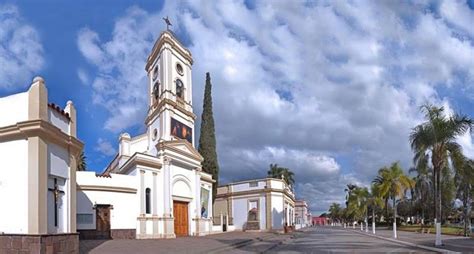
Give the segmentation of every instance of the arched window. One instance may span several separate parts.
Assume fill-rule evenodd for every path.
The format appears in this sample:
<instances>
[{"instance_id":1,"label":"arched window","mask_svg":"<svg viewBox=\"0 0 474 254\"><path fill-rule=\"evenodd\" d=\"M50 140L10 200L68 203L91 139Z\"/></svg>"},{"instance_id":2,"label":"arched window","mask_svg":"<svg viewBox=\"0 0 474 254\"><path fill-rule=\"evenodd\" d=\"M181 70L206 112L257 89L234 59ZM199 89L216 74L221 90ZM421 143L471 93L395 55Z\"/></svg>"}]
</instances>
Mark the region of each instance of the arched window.
<instances>
[{"instance_id":1,"label":"arched window","mask_svg":"<svg viewBox=\"0 0 474 254\"><path fill-rule=\"evenodd\" d=\"M176 82L176 96L179 98L184 99L184 86L183 82L179 79L177 79Z\"/></svg>"},{"instance_id":2,"label":"arched window","mask_svg":"<svg viewBox=\"0 0 474 254\"><path fill-rule=\"evenodd\" d=\"M146 210L146 214L151 214L151 193L150 188L146 188L145 202Z\"/></svg>"},{"instance_id":3,"label":"arched window","mask_svg":"<svg viewBox=\"0 0 474 254\"><path fill-rule=\"evenodd\" d=\"M153 96L155 100L156 101L157 101L159 96L160 96L160 84L158 80L157 83L156 81L153 87Z\"/></svg>"}]
</instances>

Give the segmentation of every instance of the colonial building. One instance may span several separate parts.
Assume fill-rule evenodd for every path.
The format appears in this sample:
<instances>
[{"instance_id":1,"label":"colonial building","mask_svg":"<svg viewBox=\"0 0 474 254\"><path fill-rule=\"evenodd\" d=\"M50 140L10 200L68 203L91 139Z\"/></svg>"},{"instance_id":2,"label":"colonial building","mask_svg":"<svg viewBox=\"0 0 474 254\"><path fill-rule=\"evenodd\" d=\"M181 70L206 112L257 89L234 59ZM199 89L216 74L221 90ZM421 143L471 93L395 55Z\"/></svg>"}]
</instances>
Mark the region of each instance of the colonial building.
<instances>
[{"instance_id":1,"label":"colonial building","mask_svg":"<svg viewBox=\"0 0 474 254\"><path fill-rule=\"evenodd\" d=\"M295 219L295 197L293 191L282 179L267 178L231 183L218 187L217 194L214 206L214 216L217 220L216 224L222 224L225 229L230 226L236 230L257 230L264 231L277 230L275 231L283 230L285 226L290 226L294 225ZM223 218L220 222L217 218Z\"/></svg>"},{"instance_id":2,"label":"colonial building","mask_svg":"<svg viewBox=\"0 0 474 254\"><path fill-rule=\"evenodd\" d=\"M183 46L170 31L164 31L158 38L147 60L145 68L148 74L148 98L149 106L147 116L144 120L146 127L146 133L133 137L126 133L120 135L118 153L102 174L98 176L90 172L79 172L77 176L78 190L77 218L78 228L83 238L172 238L177 236L200 235L209 234L212 230L212 185L214 181L210 175L203 172L201 167L202 157L195 148L195 135L194 122L196 117L193 112L191 68L193 61L190 51Z\"/></svg>"},{"instance_id":3,"label":"colonial building","mask_svg":"<svg viewBox=\"0 0 474 254\"><path fill-rule=\"evenodd\" d=\"M76 137L76 112L73 103L69 101L64 109L48 102L48 93L42 77L35 77L28 91L0 98L0 198L2 205L0 211L0 253L39 253L78 252L78 236L76 232L76 159L79 155L83 145Z\"/></svg>"},{"instance_id":4,"label":"colonial building","mask_svg":"<svg viewBox=\"0 0 474 254\"><path fill-rule=\"evenodd\" d=\"M310 226L311 224L311 214L308 209L308 205L306 201L302 200L296 200L295 205L295 229L299 229Z\"/></svg>"}]
</instances>

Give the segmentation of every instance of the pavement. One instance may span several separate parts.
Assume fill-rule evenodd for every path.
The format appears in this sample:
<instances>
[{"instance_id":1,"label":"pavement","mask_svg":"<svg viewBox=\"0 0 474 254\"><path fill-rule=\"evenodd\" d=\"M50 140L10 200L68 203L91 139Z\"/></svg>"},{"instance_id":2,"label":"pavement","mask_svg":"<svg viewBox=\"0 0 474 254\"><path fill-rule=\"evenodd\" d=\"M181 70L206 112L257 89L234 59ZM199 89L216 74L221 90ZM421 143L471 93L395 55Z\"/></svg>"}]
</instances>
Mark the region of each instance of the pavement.
<instances>
[{"instance_id":1,"label":"pavement","mask_svg":"<svg viewBox=\"0 0 474 254\"><path fill-rule=\"evenodd\" d=\"M295 236L291 239L266 251L266 253L339 253L343 252L358 253L430 253L431 251L399 243L397 243L377 238L349 230L337 227L315 227L313 228L308 228L295 234Z\"/></svg>"},{"instance_id":2,"label":"pavement","mask_svg":"<svg viewBox=\"0 0 474 254\"><path fill-rule=\"evenodd\" d=\"M445 251L460 252L465 253L467 252L474 253L474 239L466 237L460 236L442 235L442 240L443 246L434 246L435 238L435 234L423 234L415 232L410 232L397 230L397 240L413 244L417 246L427 247L426 250L433 248L437 249L437 251ZM386 229L380 229L376 228L376 236L384 238L388 240L393 240L393 231ZM366 234L365 231L360 231L360 229L356 229L353 231ZM368 234L368 235L372 235L371 227Z\"/></svg>"},{"instance_id":3,"label":"pavement","mask_svg":"<svg viewBox=\"0 0 474 254\"><path fill-rule=\"evenodd\" d=\"M250 252L262 252L286 239L292 236L274 233L260 232L229 232L200 237L181 237L173 239L128 240L80 240L80 253L114 253L112 254L147 253L220 253L233 252L237 249L246 249Z\"/></svg>"},{"instance_id":4,"label":"pavement","mask_svg":"<svg viewBox=\"0 0 474 254\"><path fill-rule=\"evenodd\" d=\"M429 235L417 233L399 231L399 236L397 240L391 238L391 230L377 230L376 237L370 233L361 232L360 229L345 229L341 227L327 227L311 227L289 234L283 234L263 232L230 232L200 237L182 237L174 239L130 240L110 240L106 241L92 240L80 241L80 253L112 253L116 254L127 253L334 253L340 252L363 253L446 253L452 252L474 253L474 240L463 237L451 236L443 236L443 241L445 245L441 248L434 248L434 235Z\"/></svg>"}]
</instances>

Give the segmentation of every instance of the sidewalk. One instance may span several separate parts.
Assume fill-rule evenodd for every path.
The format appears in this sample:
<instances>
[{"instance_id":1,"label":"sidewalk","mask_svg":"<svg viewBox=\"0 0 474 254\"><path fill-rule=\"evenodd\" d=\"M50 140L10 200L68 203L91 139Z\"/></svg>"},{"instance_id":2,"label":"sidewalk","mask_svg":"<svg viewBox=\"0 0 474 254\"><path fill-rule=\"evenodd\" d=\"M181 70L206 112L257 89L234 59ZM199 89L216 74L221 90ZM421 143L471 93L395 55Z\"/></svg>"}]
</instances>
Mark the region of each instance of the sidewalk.
<instances>
[{"instance_id":1,"label":"sidewalk","mask_svg":"<svg viewBox=\"0 0 474 254\"><path fill-rule=\"evenodd\" d=\"M413 232L397 231L398 238L396 240L413 244L423 246L430 248L434 248L442 250L467 253L466 252L474 253L474 239L458 236L442 235L442 242L445 246L434 246L435 238L435 234L424 234ZM376 236L382 237L388 240L393 240L393 231L386 229L376 229ZM359 229L349 229L349 230L370 235L373 236L371 228L368 233Z\"/></svg>"}]
</instances>

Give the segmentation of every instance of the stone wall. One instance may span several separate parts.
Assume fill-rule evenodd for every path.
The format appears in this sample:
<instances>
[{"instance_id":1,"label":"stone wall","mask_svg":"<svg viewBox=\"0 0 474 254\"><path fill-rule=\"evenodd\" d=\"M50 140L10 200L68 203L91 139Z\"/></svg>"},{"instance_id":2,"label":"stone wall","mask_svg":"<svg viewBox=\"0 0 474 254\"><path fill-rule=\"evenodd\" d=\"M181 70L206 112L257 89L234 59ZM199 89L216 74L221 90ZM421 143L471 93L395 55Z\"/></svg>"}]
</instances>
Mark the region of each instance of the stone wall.
<instances>
[{"instance_id":1,"label":"stone wall","mask_svg":"<svg viewBox=\"0 0 474 254\"><path fill-rule=\"evenodd\" d=\"M79 235L75 233L73 234L56 234L34 235L8 234L0 234L0 253L27 253L42 254L65 253L79 253Z\"/></svg>"},{"instance_id":2,"label":"stone wall","mask_svg":"<svg viewBox=\"0 0 474 254\"><path fill-rule=\"evenodd\" d=\"M136 230L134 229L113 229L109 231L111 232L101 232L94 230L78 230L80 237L81 240L102 239L104 240L111 239L136 239Z\"/></svg>"}]
</instances>

